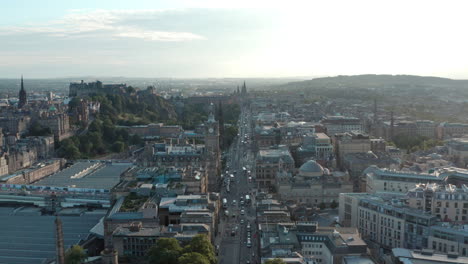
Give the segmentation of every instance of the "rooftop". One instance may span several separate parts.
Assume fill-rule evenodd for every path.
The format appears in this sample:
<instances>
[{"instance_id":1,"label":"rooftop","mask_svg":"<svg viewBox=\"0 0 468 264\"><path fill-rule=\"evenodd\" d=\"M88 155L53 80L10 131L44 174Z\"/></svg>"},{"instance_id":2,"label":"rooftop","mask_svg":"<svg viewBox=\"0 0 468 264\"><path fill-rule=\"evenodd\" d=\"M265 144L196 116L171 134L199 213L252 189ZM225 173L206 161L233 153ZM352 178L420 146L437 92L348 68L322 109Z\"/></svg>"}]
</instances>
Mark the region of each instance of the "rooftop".
<instances>
[{"instance_id":1,"label":"rooftop","mask_svg":"<svg viewBox=\"0 0 468 264\"><path fill-rule=\"evenodd\" d=\"M442 263L446 263L457 264L468 263L468 257L450 257L447 255L437 254L429 253L431 252L424 253L420 251L416 251L403 248L392 248L392 254L405 264L421 264Z\"/></svg>"},{"instance_id":2,"label":"rooftop","mask_svg":"<svg viewBox=\"0 0 468 264\"><path fill-rule=\"evenodd\" d=\"M0 242L0 263L17 264L40 264L44 263L46 259L52 259L56 257L55 236L55 216L42 216L38 208L26 208L26 210L8 207L0 207L0 224L2 227L2 239ZM65 248L66 249L77 243L81 240L87 238L91 230L105 214L105 211L85 212L78 216L68 215L59 217L62 222Z\"/></svg>"},{"instance_id":3,"label":"rooftop","mask_svg":"<svg viewBox=\"0 0 468 264\"><path fill-rule=\"evenodd\" d=\"M67 187L72 188L95 189L105 189L109 190L119 183L121 174L126 170L131 167L131 163L112 163L97 161L83 161L73 164L72 166L45 178L33 184L39 186Z\"/></svg>"}]
</instances>

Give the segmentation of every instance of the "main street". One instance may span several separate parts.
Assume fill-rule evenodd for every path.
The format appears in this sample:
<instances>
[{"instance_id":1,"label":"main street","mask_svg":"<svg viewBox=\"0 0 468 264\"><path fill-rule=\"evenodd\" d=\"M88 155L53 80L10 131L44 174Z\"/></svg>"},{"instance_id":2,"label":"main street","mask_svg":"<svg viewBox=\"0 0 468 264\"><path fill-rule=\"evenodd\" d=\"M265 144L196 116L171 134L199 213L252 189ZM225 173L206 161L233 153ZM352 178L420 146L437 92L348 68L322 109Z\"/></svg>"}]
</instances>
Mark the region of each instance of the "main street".
<instances>
[{"instance_id":1,"label":"main street","mask_svg":"<svg viewBox=\"0 0 468 264\"><path fill-rule=\"evenodd\" d=\"M227 170L223 171L223 180L224 182L221 193L221 200L226 199L227 203L226 208L223 208L220 225L221 238L219 242L220 249L218 258L220 264L259 263L258 258L258 234L255 221L256 217L255 202L255 186L254 179L249 179L250 172L254 170L254 154L251 148L251 114L247 106L242 106L241 113L238 125L239 129L239 133L229 150L227 164ZM246 194L251 198L250 203L246 198Z\"/></svg>"}]
</instances>

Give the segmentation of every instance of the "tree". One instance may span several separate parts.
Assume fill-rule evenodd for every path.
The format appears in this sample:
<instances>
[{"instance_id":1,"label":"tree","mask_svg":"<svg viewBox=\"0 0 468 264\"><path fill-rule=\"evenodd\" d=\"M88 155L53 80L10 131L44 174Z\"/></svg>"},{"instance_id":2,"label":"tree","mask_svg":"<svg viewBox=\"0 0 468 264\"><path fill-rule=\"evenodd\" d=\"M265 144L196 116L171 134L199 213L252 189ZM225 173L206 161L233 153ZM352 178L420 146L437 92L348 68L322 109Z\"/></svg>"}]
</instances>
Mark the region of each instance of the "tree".
<instances>
[{"instance_id":1,"label":"tree","mask_svg":"<svg viewBox=\"0 0 468 264\"><path fill-rule=\"evenodd\" d=\"M334 200L333 200L330 205L330 208L335 209L337 206L338 208L338 203Z\"/></svg>"},{"instance_id":2,"label":"tree","mask_svg":"<svg viewBox=\"0 0 468 264\"><path fill-rule=\"evenodd\" d=\"M151 247L148 253L149 263L154 264L178 264L178 259L181 255L182 249L178 241L174 238L159 238L155 245Z\"/></svg>"},{"instance_id":3,"label":"tree","mask_svg":"<svg viewBox=\"0 0 468 264\"><path fill-rule=\"evenodd\" d=\"M199 253L204 256L208 259L209 263L214 264L217 262L215 255L215 251L213 246L206 235L200 234L192 238L192 239L189 244L185 247L184 251L188 253L191 252L195 252Z\"/></svg>"},{"instance_id":4,"label":"tree","mask_svg":"<svg viewBox=\"0 0 468 264\"><path fill-rule=\"evenodd\" d=\"M81 154L78 148L75 144L71 137L67 139L63 140L60 144L60 147L58 151L59 156L64 157L64 158L74 160L80 158Z\"/></svg>"},{"instance_id":5,"label":"tree","mask_svg":"<svg viewBox=\"0 0 468 264\"><path fill-rule=\"evenodd\" d=\"M112 151L115 152L119 153L124 151L125 149L125 145L124 143L120 141L116 141L112 146Z\"/></svg>"},{"instance_id":6,"label":"tree","mask_svg":"<svg viewBox=\"0 0 468 264\"><path fill-rule=\"evenodd\" d=\"M237 127L232 125L233 126L226 127L226 129L224 132L224 136L226 147L230 146L232 143L234 139L237 135L238 133L238 129Z\"/></svg>"},{"instance_id":7,"label":"tree","mask_svg":"<svg viewBox=\"0 0 468 264\"><path fill-rule=\"evenodd\" d=\"M326 208L325 202L324 204L323 202L319 204L319 208L322 210Z\"/></svg>"},{"instance_id":8,"label":"tree","mask_svg":"<svg viewBox=\"0 0 468 264\"><path fill-rule=\"evenodd\" d=\"M140 136L135 134L136 135L132 135L129 140L130 140L130 144L133 145L139 145L143 144L143 141Z\"/></svg>"},{"instance_id":9,"label":"tree","mask_svg":"<svg viewBox=\"0 0 468 264\"><path fill-rule=\"evenodd\" d=\"M264 264L286 264L283 260L279 258L274 258L276 259L270 259L265 261Z\"/></svg>"},{"instance_id":10,"label":"tree","mask_svg":"<svg viewBox=\"0 0 468 264\"><path fill-rule=\"evenodd\" d=\"M178 260L178 264L210 264L209 260L206 257L199 253L195 252L191 252L189 253L184 253Z\"/></svg>"},{"instance_id":11,"label":"tree","mask_svg":"<svg viewBox=\"0 0 468 264\"><path fill-rule=\"evenodd\" d=\"M69 248L65 254L65 263L68 264L80 264L87 258L87 254L86 253L82 247L78 245L74 245L70 249Z\"/></svg>"},{"instance_id":12,"label":"tree","mask_svg":"<svg viewBox=\"0 0 468 264\"><path fill-rule=\"evenodd\" d=\"M52 134L52 133L49 127L44 127L41 125L36 121L30 126L29 131L29 136L47 136Z\"/></svg>"}]
</instances>

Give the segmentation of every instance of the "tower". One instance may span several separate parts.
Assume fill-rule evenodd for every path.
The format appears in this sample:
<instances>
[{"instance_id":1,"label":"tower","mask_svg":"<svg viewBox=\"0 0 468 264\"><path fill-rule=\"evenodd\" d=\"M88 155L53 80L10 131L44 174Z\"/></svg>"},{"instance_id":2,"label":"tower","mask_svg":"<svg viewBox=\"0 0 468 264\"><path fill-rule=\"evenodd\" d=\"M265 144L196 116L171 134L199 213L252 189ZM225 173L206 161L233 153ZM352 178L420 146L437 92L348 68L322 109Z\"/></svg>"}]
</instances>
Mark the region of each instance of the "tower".
<instances>
[{"instance_id":1,"label":"tower","mask_svg":"<svg viewBox=\"0 0 468 264\"><path fill-rule=\"evenodd\" d=\"M392 110L391 112L390 115L391 113L390 128L390 140L393 140L394 134L394 113Z\"/></svg>"},{"instance_id":2,"label":"tower","mask_svg":"<svg viewBox=\"0 0 468 264\"><path fill-rule=\"evenodd\" d=\"M24 90L23 76L21 76L21 88L19 92L19 97L18 108L20 108L24 107L27 103L27 97L25 89Z\"/></svg>"},{"instance_id":3,"label":"tower","mask_svg":"<svg viewBox=\"0 0 468 264\"><path fill-rule=\"evenodd\" d=\"M208 179L208 192L215 192L219 191L220 185L220 171L221 157L220 144L219 123L215 120L214 111L214 106L211 102L209 109L210 113L207 121L205 125L205 147L206 151L205 156L205 170L207 171Z\"/></svg>"},{"instance_id":4,"label":"tower","mask_svg":"<svg viewBox=\"0 0 468 264\"><path fill-rule=\"evenodd\" d=\"M55 220L56 232L56 252L57 256L56 263L61 264L65 264L64 249L64 244L63 233L62 222L57 215Z\"/></svg>"},{"instance_id":5,"label":"tower","mask_svg":"<svg viewBox=\"0 0 468 264\"><path fill-rule=\"evenodd\" d=\"M242 92L241 90L242 96L246 96L247 94L246 85L245 80L242 87Z\"/></svg>"},{"instance_id":6,"label":"tower","mask_svg":"<svg viewBox=\"0 0 468 264\"><path fill-rule=\"evenodd\" d=\"M374 126L377 122L377 99L375 96L374 101L373 118Z\"/></svg>"},{"instance_id":7,"label":"tower","mask_svg":"<svg viewBox=\"0 0 468 264\"><path fill-rule=\"evenodd\" d=\"M219 125L220 143L220 148L223 149L224 149L224 143L225 145L224 138L224 119L222 105L221 101L219 101L218 108L218 119Z\"/></svg>"},{"instance_id":8,"label":"tower","mask_svg":"<svg viewBox=\"0 0 468 264\"><path fill-rule=\"evenodd\" d=\"M208 151L220 152L219 151L220 146L219 141L219 136L220 138L219 129L219 125L218 121L215 120L214 109L215 108L213 103L211 103L209 107L209 114L208 119L205 126L205 146Z\"/></svg>"}]
</instances>

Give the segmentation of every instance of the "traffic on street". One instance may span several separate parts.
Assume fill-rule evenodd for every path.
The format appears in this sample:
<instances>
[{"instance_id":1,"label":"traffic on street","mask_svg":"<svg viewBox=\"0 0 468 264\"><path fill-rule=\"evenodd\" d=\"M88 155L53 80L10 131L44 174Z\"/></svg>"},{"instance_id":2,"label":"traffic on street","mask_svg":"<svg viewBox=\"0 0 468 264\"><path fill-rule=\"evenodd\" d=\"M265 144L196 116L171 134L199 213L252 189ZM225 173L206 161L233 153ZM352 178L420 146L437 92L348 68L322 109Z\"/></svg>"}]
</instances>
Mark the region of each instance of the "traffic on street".
<instances>
[{"instance_id":1,"label":"traffic on street","mask_svg":"<svg viewBox=\"0 0 468 264\"><path fill-rule=\"evenodd\" d=\"M256 191L255 188L254 169L255 165L255 155L252 150L252 131L251 122L252 116L247 106L243 104L238 124L239 132L235 140L229 148L227 156L226 168L222 173L222 188L221 192L222 208L223 212L219 214L221 219L219 228L220 234L218 244L221 250L218 254L219 264L249 263L259 263L258 250L259 250L258 239L258 233L256 221L255 198Z\"/></svg>"}]
</instances>

